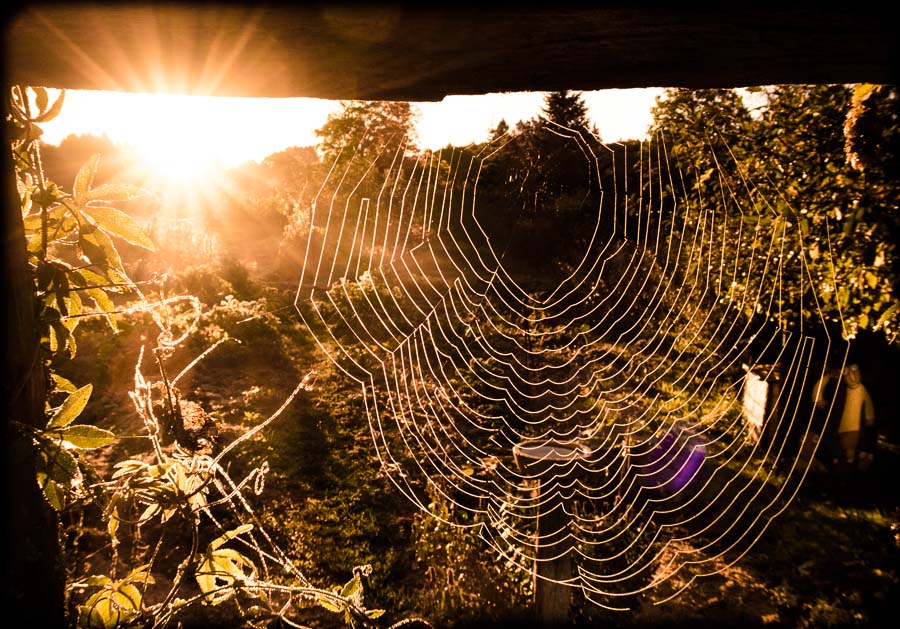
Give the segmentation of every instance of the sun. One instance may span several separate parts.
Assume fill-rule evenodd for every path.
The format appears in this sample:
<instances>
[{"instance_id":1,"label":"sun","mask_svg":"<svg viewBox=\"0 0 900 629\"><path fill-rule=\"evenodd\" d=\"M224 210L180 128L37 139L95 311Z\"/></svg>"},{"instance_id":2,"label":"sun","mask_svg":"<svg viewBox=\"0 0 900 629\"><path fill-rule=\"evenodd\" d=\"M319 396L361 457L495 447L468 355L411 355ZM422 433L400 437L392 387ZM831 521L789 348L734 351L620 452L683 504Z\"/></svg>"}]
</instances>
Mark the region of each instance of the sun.
<instances>
[{"instance_id":1,"label":"sun","mask_svg":"<svg viewBox=\"0 0 900 629\"><path fill-rule=\"evenodd\" d=\"M151 177L171 185L195 184L203 185L206 179L222 169L222 157L227 153L224 144L225 131L222 126L211 124L210 115L216 108L215 99L209 98L165 95L148 95L144 98L131 104L140 111L132 111L135 120L140 121L139 128L134 130L129 143L141 159Z\"/></svg>"},{"instance_id":2,"label":"sun","mask_svg":"<svg viewBox=\"0 0 900 629\"><path fill-rule=\"evenodd\" d=\"M192 183L202 185L222 169L221 161L208 144L208 139L201 136L191 137L189 128L182 133L175 133L169 130L154 137L149 137L132 147L151 179L159 181L164 184L179 186Z\"/></svg>"}]
</instances>

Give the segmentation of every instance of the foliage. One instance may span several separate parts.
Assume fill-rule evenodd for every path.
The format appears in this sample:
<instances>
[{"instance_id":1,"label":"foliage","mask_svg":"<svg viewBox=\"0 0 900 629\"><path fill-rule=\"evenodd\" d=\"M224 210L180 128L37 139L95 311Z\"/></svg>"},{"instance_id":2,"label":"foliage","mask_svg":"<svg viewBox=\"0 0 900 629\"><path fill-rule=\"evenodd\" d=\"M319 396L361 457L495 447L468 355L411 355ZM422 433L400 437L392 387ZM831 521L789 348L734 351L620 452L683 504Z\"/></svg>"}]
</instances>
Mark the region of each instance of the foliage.
<instances>
[{"instance_id":1,"label":"foliage","mask_svg":"<svg viewBox=\"0 0 900 629\"><path fill-rule=\"evenodd\" d=\"M900 294L900 275L896 245L900 229L900 216L895 212L899 183L881 167L873 165L861 172L847 152L848 147L859 147L858 167L874 161L864 138L889 146L896 123L889 112L895 105L889 91L872 96L873 109L879 109L884 127L876 131L871 112L851 116L851 90L844 86L789 85L754 89L751 93L759 105L752 113L736 90L668 90L654 111L654 132L665 141L667 161L661 165L672 174L671 198L685 200L669 220L680 225L689 220L683 212L717 215L720 223L733 225L720 235L725 253L724 268L735 269L736 276L727 298L734 300L758 291L778 296L764 313L746 311L747 317L762 314L788 329L830 328L845 338L854 338L863 329L882 330L889 339L895 336ZM774 251L776 272L766 270L749 252L772 242L786 243L783 251ZM862 109L863 96L857 96L856 112Z\"/></svg>"},{"instance_id":2,"label":"foliage","mask_svg":"<svg viewBox=\"0 0 900 629\"><path fill-rule=\"evenodd\" d=\"M512 129L502 120L490 133L490 141L478 151L469 151L480 161L477 210L478 219L507 268L512 269L519 282L546 279L550 286L557 284L554 278L574 266L584 253L594 229L600 200L600 179L611 157L610 151L602 150L594 128L588 123L583 96L578 92L563 91L547 93L542 114L533 119L520 122ZM540 260L540 270L529 267Z\"/></svg>"},{"instance_id":3,"label":"foliage","mask_svg":"<svg viewBox=\"0 0 900 629\"><path fill-rule=\"evenodd\" d=\"M338 169L351 162L361 164L366 167L373 163L376 176L385 174L394 158L394 152L398 150L409 152L414 151L414 113L409 103L393 101L342 101L342 110L329 116L324 125L315 132L320 139L319 148L325 164Z\"/></svg>"},{"instance_id":4,"label":"foliage","mask_svg":"<svg viewBox=\"0 0 900 629\"><path fill-rule=\"evenodd\" d=\"M434 620L450 626L457 625L464 626L468 623L508 622L518 618L524 621L533 592L532 576L510 561L498 558L487 561L484 554L484 542L479 535L479 528L468 521L468 515L437 491L431 491L429 508L436 516L421 514L416 517L414 528L414 542L417 560L425 567L426 591L419 596L429 598L434 609ZM449 522L463 523L470 526L453 525Z\"/></svg>"},{"instance_id":5,"label":"foliage","mask_svg":"<svg viewBox=\"0 0 900 629\"><path fill-rule=\"evenodd\" d=\"M38 142L42 132L39 124L53 119L61 109L64 94L51 104L44 88L27 89L16 85L11 92L9 122L16 131L12 148L16 166L17 184L27 244L28 260L35 282L34 291L41 334L42 360L49 371L62 360L69 359L76 354L75 330L82 317L104 316L112 330L117 330L115 297L135 289L126 272L113 240L117 238L152 251L154 246L141 227L116 205L140 196L142 191L127 185L104 184L96 187L92 184L100 162L100 154L93 155L77 174L71 195L43 177ZM86 494L84 476L86 463L82 458L86 451L106 445L112 441L112 433L93 426L73 424L84 408L91 394L90 384L78 389L60 376L52 378L57 391L68 394L58 407L51 408L48 400L48 421L45 429L34 434L38 457L38 481L50 505L58 511L64 508L70 497L84 498ZM85 309L85 300L94 305L92 309Z\"/></svg>"},{"instance_id":6,"label":"foliage","mask_svg":"<svg viewBox=\"0 0 900 629\"><path fill-rule=\"evenodd\" d=\"M147 378L144 360L138 363L131 395L144 430L126 458L114 459L126 446L106 428L76 423L97 416L101 393L98 381L80 388L56 376L46 431L34 436L43 457L41 483L80 539L69 583L74 622L93 627L162 624L213 624L238 612L252 626L282 622L381 624L388 615L365 607L426 609L445 626L508 621L527 613L531 577L486 553L476 528L458 528L418 515L395 494L371 453L371 439L359 392L322 366L317 347L279 307L291 301L256 284L263 270L235 257L156 281L160 302L186 293L198 297L204 313L154 307L151 325L162 322L172 338L193 331L181 346L152 354L159 377ZM843 239L843 220L827 214L836 255L851 255L859 236L875 253L870 262L848 261L840 282L851 282L849 299L874 300L896 258L889 224L873 208L890 209L895 190L876 155L889 149L897 125L887 116L897 100L887 88L857 93L848 102L837 88L814 90L799 87L767 92L765 108L750 112L733 91L670 93L671 103L658 109L658 123L667 140L670 159L685 174L672 193L688 197L695 209L722 191L709 171L713 167L736 179L753 174L759 197L771 201L773 216L806 209L810 223L814 204L842 203L854 193L871 205ZM549 98L544 117L511 129L498 124L492 147L508 144L486 162L479 185L479 217L500 238L519 228L523 262L541 246L552 252L538 258L564 266L586 238L584 223L597 206L590 185L623 163L621 154L597 148L597 170L588 172L582 151L590 137L563 132L554 123L574 129L580 116L552 113ZM801 504L802 523L789 512L763 537L762 561L748 560L758 586L786 624L809 626L870 619L866 607L894 594L897 575L891 567L876 575L864 557L896 556L887 521L866 526L871 513L842 508L826 514ZM294 245L311 230L310 209L352 197L348 190L314 186L322 172L307 148L274 155L261 165L270 177L251 192L257 197L231 213L250 227L259 216L270 222L258 231L260 249ZM252 431L254 438L203 450L188 438L164 439L168 422L179 414L217 425L224 435ZM365 273L335 286L326 305L347 314L352 299L390 299L382 283ZM102 356L128 353L144 332L116 313L116 340L97 337ZM280 382L316 368L316 391L299 390L295 403L280 411ZM334 149L359 145L359 119L328 127ZM699 622L721 592L698 587L699 596L678 607ZM654 357L640 347L614 347L610 355L654 369ZM662 381L655 391L669 408L685 404L685 391ZM830 550L835 564L819 575L799 558L823 554L817 543ZM607 618L589 606L573 610L587 621L634 623L659 617ZM451 503L434 494L432 508L451 520L466 519ZM845 140L858 148L856 172L846 170L840 156ZM857 129L835 133L848 106L859 108ZM369 146L365 164L383 168L386 142ZM849 588L823 586L824 576L853 570ZM107 294L117 310L133 309L123 286ZM81 353L77 379L105 368ZM344 156L336 153L324 159L339 182ZM379 177L370 174L370 186L356 193L378 199ZM637 275L662 272L648 255ZM872 305L868 327L891 311ZM866 272L882 274L878 288L870 287ZM785 315L802 310L788 298L783 305ZM106 460L119 464L106 476L98 464ZM551 168L571 157L573 163L550 177ZM445 161L438 172L449 180L453 165ZM48 260L71 245L49 246ZM636 296L633 286L603 288ZM613 276L628 260L610 259ZM822 234L822 223L810 226L809 239ZM687 343L684 338L665 337L665 344ZM577 93L557 99L578 104ZM716 408L700 408L697 413L712 416ZM550 344L572 340L545 336ZM820 263L831 262L819 246Z\"/></svg>"},{"instance_id":7,"label":"foliage","mask_svg":"<svg viewBox=\"0 0 900 629\"><path fill-rule=\"evenodd\" d=\"M32 434L38 461L37 480L51 506L67 518L105 521L109 574L80 575L79 569L96 563L70 564L68 593L78 627L164 626L189 617L193 608L231 603L247 624L259 626L300 613L311 605L340 614L350 626L371 627L383 612L363 607L360 571L341 589L333 591L314 588L260 527L245 494L248 488L260 494L268 465L254 468L238 483L220 462L275 420L308 383L302 379L281 407L260 424L226 445L189 438L209 429L214 421L199 405L181 397L174 385L197 361L170 380L165 364L184 335L174 339L168 316L152 315L162 332L153 352L161 380L149 382L142 373L143 349L137 363L131 397L136 415L142 419L149 450L113 465L109 478L92 461L91 452L113 445L119 440L111 431L89 424L76 424L94 391L91 384L78 388L53 372L54 396L65 395L57 406L47 405L47 427ZM140 191L129 185L93 184L101 156L92 156L79 172L70 195L43 177L38 149L39 123L51 119L61 108L63 95L51 105L45 89L16 87L11 93L11 122L17 130L13 151L30 264L34 272L36 304L44 330L41 344L47 369L55 369L75 356L75 328L80 317L106 317L113 331L122 310L154 312L172 302L173 297L149 304L127 274L113 237L153 251L155 247L140 225L116 205L139 196ZM126 290L142 299L137 308L125 302ZM223 303L224 310L235 310L240 304L229 296ZM95 309L83 309L81 293L91 300ZM157 538L148 556L143 540ZM121 565L130 568L126 577L115 578ZM174 558L185 540L187 550L180 560ZM249 319L266 317L265 311L253 310ZM174 574L165 574L168 566L175 565ZM76 538L84 536L83 523Z\"/></svg>"}]
</instances>

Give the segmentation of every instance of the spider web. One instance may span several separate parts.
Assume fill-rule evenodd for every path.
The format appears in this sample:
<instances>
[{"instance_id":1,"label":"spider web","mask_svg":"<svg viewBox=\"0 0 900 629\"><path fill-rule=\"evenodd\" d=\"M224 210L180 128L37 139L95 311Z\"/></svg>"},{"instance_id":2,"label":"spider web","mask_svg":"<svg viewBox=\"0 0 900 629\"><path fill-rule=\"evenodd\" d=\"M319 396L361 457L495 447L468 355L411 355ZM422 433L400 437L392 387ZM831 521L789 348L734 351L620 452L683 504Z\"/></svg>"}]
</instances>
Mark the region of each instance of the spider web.
<instances>
[{"instance_id":1,"label":"spider web","mask_svg":"<svg viewBox=\"0 0 900 629\"><path fill-rule=\"evenodd\" d=\"M507 254L516 224L495 228L478 203L489 185L515 187L522 179L492 179L491 168L506 152L518 150L521 136L505 134L484 145L415 153L400 137L367 162L350 146L339 156L313 203L295 307L321 348L342 372L359 384L380 466L401 493L433 517L443 519L428 495L455 505L453 525L474 528L498 556L541 579L579 588L590 601L611 609L625 609L631 596L651 592L659 602L673 598L698 578L716 573L740 560L796 493L813 460L808 449L814 410L802 401L838 345L785 324L778 303L787 272L799 276L813 296L806 306L822 319L806 258L807 237L778 210L771 194L748 180L734 160L715 162L716 203L696 203L662 137L632 145L604 144L584 129L552 128L585 172L590 220L583 249L566 267L541 259L513 266ZM752 372L779 383L763 435L744 418L744 383ZM706 146L712 155L730 155L720 138ZM764 219L775 222L772 229L759 228Z\"/></svg>"}]
</instances>

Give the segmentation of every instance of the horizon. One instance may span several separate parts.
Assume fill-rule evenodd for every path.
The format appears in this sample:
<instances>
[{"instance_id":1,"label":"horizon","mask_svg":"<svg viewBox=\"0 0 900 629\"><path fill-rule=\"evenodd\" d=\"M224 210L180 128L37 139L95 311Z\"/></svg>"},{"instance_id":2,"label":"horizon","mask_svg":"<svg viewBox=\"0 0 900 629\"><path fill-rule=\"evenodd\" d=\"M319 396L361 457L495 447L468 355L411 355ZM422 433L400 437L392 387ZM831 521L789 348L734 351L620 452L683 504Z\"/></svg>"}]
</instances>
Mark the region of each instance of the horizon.
<instances>
[{"instance_id":1,"label":"horizon","mask_svg":"<svg viewBox=\"0 0 900 629\"><path fill-rule=\"evenodd\" d=\"M44 124L43 142L57 146L67 137L73 135L105 136L116 145L131 146L145 152L170 155L172 143L189 141L185 152L198 159L230 169L251 161L259 163L272 154L293 146L313 146L319 142L314 132L325 123L329 114L339 110L341 101L306 98L256 98L214 97L80 90L66 90L64 105L58 117ZM503 119L511 128L518 122L539 116L546 92L517 92L479 95L452 95L438 102L411 102L418 115L415 127L419 148L434 150L448 146L464 146L486 140L490 132ZM651 110L663 88L638 88L581 92L589 117L604 142L644 138L652 119ZM60 90L49 90L53 99Z\"/></svg>"}]
</instances>

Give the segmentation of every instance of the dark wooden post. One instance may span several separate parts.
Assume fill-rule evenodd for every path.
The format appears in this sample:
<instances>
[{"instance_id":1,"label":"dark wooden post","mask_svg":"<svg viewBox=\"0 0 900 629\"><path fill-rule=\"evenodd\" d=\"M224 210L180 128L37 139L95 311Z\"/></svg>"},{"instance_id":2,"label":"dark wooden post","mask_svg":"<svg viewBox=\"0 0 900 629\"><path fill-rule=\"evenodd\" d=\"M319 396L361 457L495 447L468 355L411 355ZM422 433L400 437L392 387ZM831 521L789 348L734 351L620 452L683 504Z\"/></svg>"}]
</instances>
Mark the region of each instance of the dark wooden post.
<instances>
[{"instance_id":1,"label":"dark wooden post","mask_svg":"<svg viewBox=\"0 0 900 629\"><path fill-rule=\"evenodd\" d=\"M569 534L570 519L566 512L568 500L552 487L572 474L577 460L585 457L589 452L586 448L573 444L559 444L535 441L521 443L514 447L514 454L518 467L538 481L537 499L540 504L538 515L534 581L535 606L540 624L547 626L561 626L567 622L572 598L572 587L561 583L571 579L573 572L572 552L573 542Z\"/></svg>"},{"instance_id":2,"label":"dark wooden post","mask_svg":"<svg viewBox=\"0 0 900 629\"><path fill-rule=\"evenodd\" d=\"M27 264L24 229L16 186L8 126L4 126L2 153L3 216L2 221L3 236L0 273L0 294L6 314L3 325L3 362L2 389L4 401L3 474L4 478L3 519L6 526L4 545L4 583L5 611L9 618L22 618L27 625L37 627L64 627L66 623L64 600L65 577L57 536L57 517L43 497L35 478L35 453L28 427L40 428L44 419L44 405L47 385L40 350L33 291L33 282ZM4 83L2 96L4 121L7 113L10 86Z\"/></svg>"}]
</instances>

